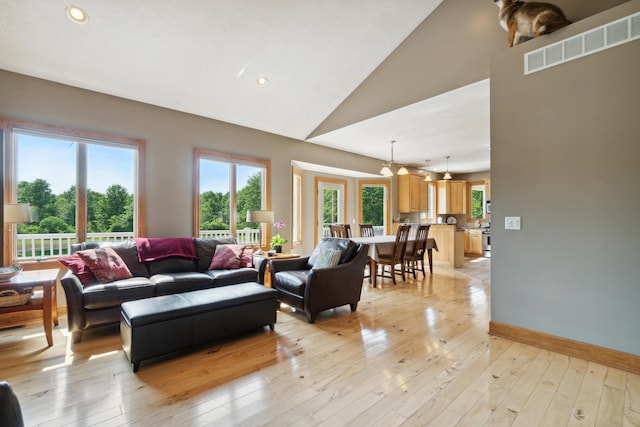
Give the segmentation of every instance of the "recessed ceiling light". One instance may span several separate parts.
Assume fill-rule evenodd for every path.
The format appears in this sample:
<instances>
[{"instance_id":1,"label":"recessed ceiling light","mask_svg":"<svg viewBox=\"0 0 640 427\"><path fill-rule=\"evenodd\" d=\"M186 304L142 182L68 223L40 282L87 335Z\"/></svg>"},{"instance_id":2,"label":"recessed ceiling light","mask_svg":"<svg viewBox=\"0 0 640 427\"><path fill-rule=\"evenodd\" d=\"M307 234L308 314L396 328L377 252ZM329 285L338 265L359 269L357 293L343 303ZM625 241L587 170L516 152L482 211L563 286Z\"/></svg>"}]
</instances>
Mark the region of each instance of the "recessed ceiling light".
<instances>
[{"instance_id":1,"label":"recessed ceiling light","mask_svg":"<svg viewBox=\"0 0 640 427\"><path fill-rule=\"evenodd\" d=\"M269 81L267 77L263 76L259 76L257 79L257 85L260 87L264 87L268 85L269 83Z\"/></svg>"},{"instance_id":2,"label":"recessed ceiling light","mask_svg":"<svg viewBox=\"0 0 640 427\"><path fill-rule=\"evenodd\" d=\"M66 7L66 11L67 15L72 21L76 23L83 24L88 21L88 16L87 12L76 6L70 5Z\"/></svg>"}]
</instances>

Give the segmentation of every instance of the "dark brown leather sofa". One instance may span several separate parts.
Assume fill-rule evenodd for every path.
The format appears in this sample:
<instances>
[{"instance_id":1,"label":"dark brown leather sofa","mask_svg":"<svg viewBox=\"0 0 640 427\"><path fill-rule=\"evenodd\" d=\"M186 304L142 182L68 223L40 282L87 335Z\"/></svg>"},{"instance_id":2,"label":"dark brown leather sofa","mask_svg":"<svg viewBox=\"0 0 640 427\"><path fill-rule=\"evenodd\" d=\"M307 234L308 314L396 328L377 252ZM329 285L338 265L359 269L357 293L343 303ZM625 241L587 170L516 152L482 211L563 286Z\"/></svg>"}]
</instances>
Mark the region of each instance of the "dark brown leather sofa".
<instances>
[{"instance_id":1,"label":"dark brown leather sofa","mask_svg":"<svg viewBox=\"0 0 640 427\"><path fill-rule=\"evenodd\" d=\"M368 245L354 243L351 239L335 238L323 238L310 256L299 258L270 261L271 283L276 290L278 300L292 307L305 312L309 323L314 323L318 312L348 304L354 312L360 299L364 275L364 268L368 261ZM338 265L325 268L313 268L322 249L338 249L342 252Z\"/></svg>"},{"instance_id":2,"label":"dark brown leather sofa","mask_svg":"<svg viewBox=\"0 0 640 427\"><path fill-rule=\"evenodd\" d=\"M265 263L260 264L254 268L246 268L207 271L218 244L234 244L238 242L233 238L211 239L197 237L194 241L197 259L171 257L148 262L139 262L136 242L132 240L103 244L112 247L125 263L134 277L104 284L99 282L83 285L78 277L69 270L61 280L67 303L68 329L75 344L81 341L84 330L114 324L120 324L120 307L123 302L163 295L172 294L248 282L256 282L264 275ZM72 245L72 252L99 247L99 243L90 242Z\"/></svg>"}]
</instances>

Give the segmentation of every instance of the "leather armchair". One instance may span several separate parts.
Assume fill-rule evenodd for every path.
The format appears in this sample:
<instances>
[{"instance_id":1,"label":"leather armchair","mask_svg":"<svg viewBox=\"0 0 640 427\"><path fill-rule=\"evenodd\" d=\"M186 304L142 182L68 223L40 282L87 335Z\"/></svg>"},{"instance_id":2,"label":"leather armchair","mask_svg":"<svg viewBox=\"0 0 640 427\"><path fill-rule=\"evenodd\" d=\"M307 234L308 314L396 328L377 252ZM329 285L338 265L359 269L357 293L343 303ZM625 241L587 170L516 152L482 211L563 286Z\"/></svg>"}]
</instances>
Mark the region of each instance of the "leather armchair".
<instances>
[{"instance_id":1,"label":"leather armchair","mask_svg":"<svg viewBox=\"0 0 640 427\"><path fill-rule=\"evenodd\" d=\"M299 258L270 261L271 285L276 289L278 300L306 313L308 322L314 324L317 313L329 309L349 304L352 312L356 310L360 297L363 283L364 271L368 256L368 244L357 244L350 239L332 238L323 238L310 256ZM338 265L324 268L313 268L322 248L329 249L340 249L342 253Z\"/></svg>"}]
</instances>

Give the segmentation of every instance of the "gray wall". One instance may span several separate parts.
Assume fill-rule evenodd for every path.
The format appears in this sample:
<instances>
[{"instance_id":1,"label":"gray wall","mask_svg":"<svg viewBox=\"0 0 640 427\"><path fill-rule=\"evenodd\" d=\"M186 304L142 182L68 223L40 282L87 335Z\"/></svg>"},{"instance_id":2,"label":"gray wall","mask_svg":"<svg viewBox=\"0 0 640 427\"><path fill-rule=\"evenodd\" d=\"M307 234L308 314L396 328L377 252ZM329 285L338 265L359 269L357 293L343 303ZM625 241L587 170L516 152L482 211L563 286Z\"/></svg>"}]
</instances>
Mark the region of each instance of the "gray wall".
<instances>
[{"instance_id":1,"label":"gray wall","mask_svg":"<svg viewBox=\"0 0 640 427\"><path fill-rule=\"evenodd\" d=\"M561 36L556 34L499 52L492 58L491 79L492 276L492 320L579 341L640 355L640 197L640 39L623 45L527 76L523 76L523 54L543 45L640 11L640 1L635 0L570 26ZM522 216L522 231L504 231L504 216Z\"/></svg>"},{"instance_id":2,"label":"gray wall","mask_svg":"<svg viewBox=\"0 0 640 427\"><path fill-rule=\"evenodd\" d=\"M46 81L0 70L0 117L5 117L143 139L147 141L146 158L146 203L147 235L157 237L192 236L193 210L193 148L204 148L235 154L249 155L272 160L272 207L277 218L291 225L291 160L297 160L375 174L379 172L381 161L230 124ZM304 233L305 247L313 240L313 234ZM305 221L313 221L313 212L305 212ZM290 226L282 234L290 241Z\"/></svg>"}]
</instances>

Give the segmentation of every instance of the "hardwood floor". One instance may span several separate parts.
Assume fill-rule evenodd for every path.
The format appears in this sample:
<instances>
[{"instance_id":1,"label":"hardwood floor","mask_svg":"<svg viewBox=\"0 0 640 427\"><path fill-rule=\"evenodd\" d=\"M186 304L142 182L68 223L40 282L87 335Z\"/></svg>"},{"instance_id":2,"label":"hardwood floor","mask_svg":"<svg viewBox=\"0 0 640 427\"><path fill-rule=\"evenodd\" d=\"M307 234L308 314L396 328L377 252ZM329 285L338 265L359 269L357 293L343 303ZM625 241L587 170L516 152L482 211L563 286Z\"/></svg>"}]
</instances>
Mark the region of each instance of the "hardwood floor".
<instances>
[{"instance_id":1,"label":"hardwood floor","mask_svg":"<svg viewBox=\"0 0 640 427\"><path fill-rule=\"evenodd\" d=\"M371 289L366 279L362 299L355 314L347 306L322 313L315 324L309 325L302 314L283 306L274 333L267 328L233 339L217 342L174 357L143 364L135 375L122 350L117 327L86 333L82 343L72 346L64 317L54 332L54 347L47 348L41 323L0 331L0 378L11 383L21 402L26 426L94 425L175 426L215 425L325 426L455 426L509 425L518 426L640 426L640 376L488 335L490 287L487 281L469 277L436 264L435 275L394 285L386 278L382 288Z\"/></svg>"}]
</instances>

